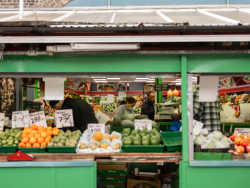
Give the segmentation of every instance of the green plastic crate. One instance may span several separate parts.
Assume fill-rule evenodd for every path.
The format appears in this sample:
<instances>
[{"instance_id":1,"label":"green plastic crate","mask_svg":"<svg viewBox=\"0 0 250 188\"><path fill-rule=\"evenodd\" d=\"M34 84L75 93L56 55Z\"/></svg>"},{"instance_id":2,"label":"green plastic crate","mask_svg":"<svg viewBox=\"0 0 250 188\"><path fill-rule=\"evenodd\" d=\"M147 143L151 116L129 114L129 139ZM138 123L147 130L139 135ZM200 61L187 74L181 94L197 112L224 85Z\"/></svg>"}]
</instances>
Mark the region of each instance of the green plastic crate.
<instances>
[{"instance_id":1,"label":"green plastic crate","mask_svg":"<svg viewBox=\"0 0 250 188\"><path fill-rule=\"evenodd\" d=\"M103 176L121 176L122 177L127 176L127 170L122 170L124 171L118 170L120 171L112 170L99 170L98 173L98 175Z\"/></svg>"},{"instance_id":2,"label":"green plastic crate","mask_svg":"<svg viewBox=\"0 0 250 188\"><path fill-rule=\"evenodd\" d=\"M17 147L15 146L0 146L0 153L15 153L17 151Z\"/></svg>"},{"instance_id":3,"label":"green plastic crate","mask_svg":"<svg viewBox=\"0 0 250 188\"><path fill-rule=\"evenodd\" d=\"M122 148L122 152L129 152L127 153L131 152L136 153L141 152L150 153L154 153L163 152L164 150L164 145L123 145Z\"/></svg>"},{"instance_id":4,"label":"green plastic crate","mask_svg":"<svg viewBox=\"0 0 250 188\"><path fill-rule=\"evenodd\" d=\"M63 147L47 147L48 152L51 153L76 153L76 147L67 147L61 146Z\"/></svg>"},{"instance_id":5,"label":"green plastic crate","mask_svg":"<svg viewBox=\"0 0 250 188\"><path fill-rule=\"evenodd\" d=\"M166 147L166 151L169 152L181 152L182 144L182 133L178 131L169 131L165 132L161 132L161 136L163 141L163 143Z\"/></svg>"},{"instance_id":6,"label":"green plastic crate","mask_svg":"<svg viewBox=\"0 0 250 188\"><path fill-rule=\"evenodd\" d=\"M24 153L45 153L46 152L46 148L33 148L19 147L18 150Z\"/></svg>"},{"instance_id":7,"label":"green plastic crate","mask_svg":"<svg viewBox=\"0 0 250 188\"><path fill-rule=\"evenodd\" d=\"M126 188L126 185L124 184L104 184L106 183L102 184L102 188Z\"/></svg>"},{"instance_id":8,"label":"green plastic crate","mask_svg":"<svg viewBox=\"0 0 250 188\"><path fill-rule=\"evenodd\" d=\"M129 173L132 174L133 174L135 169L138 169L139 172L144 172L157 173L158 171L158 167L157 163L129 163Z\"/></svg>"},{"instance_id":9,"label":"green plastic crate","mask_svg":"<svg viewBox=\"0 0 250 188\"><path fill-rule=\"evenodd\" d=\"M169 126L170 127L172 122L159 122L160 128L161 131L165 131L169 130Z\"/></svg>"},{"instance_id":10,"label":"green plastic crate","mask_svg":"<svg viewBox=\"0 0 250 188\"><path fill-rule=\"evenodd\" d=\"M232 154L230 153L225 153L209 152L194 152L194 159L197 160L232 160Z\"/></svg>"},{"instance_id":11,"label":"green plastic crate","mask_svg":"<svg viewBox=\"0 0 250 188\"><path fill-rule=\"evenodd\" d=\"M117 126L113 125L112 127L111 125L110 132L111 133L114 131L121 133L122 133L123 129L126 128L131 128L129 129L134 130L134 126Z\"/></svg>"},{"instance_id":12,"label":"green plastic crate","mask_svg":"<svg viewBox=\"0 0 250 188\"><path fill-rule=\"evenodd\" d=\"M101 180L102 184L126 184L126 177L116 177L108 176L105 176L101 177Z\"/></svg>"}]
</instances>

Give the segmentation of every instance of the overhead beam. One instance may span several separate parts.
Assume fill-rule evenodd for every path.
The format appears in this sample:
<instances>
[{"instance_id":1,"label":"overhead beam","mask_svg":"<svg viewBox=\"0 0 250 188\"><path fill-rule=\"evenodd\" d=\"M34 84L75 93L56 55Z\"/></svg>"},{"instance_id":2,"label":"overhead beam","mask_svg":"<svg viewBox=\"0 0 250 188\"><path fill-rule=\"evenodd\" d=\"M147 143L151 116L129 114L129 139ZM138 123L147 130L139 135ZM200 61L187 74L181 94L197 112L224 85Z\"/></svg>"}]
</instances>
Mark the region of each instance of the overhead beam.
<instances>
[{"instance_id":1,"label":"overhead beam","mask_svg":"<svg viewBox=\"0 0 250 188\"><path fill-rule=\"evenodd\" d=\"M69 43L139 43L148 42L152 43L161 42L250 42L250 35L159 35L141 35L139 36L0 36L1 43L9 44L12 43Z\"/></svg>"},{"instance_id":2,"label":"overhead beam","mask_svg":"<svg viewBox=\"0 0 250 188\"><path fill-rule=\"evenodd\" d=\"M156 14L162 18L162 19L168 23L174 23L174 21L163 13L161 12L163 11L158 10L157 9Z\"/></svg>"}]
</instances>

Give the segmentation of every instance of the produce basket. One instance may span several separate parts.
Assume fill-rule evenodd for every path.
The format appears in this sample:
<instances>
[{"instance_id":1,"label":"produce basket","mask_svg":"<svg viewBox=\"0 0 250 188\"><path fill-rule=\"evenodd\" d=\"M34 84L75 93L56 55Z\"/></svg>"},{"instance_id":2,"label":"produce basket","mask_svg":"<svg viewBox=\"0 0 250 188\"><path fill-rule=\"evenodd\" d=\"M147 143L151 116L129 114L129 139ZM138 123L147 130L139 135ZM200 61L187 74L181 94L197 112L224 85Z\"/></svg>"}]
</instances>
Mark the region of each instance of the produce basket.
<instances>
[{"instance_id":1,"label":"produce basket","mask_svg":"<svg viewBox=\"0 0 250 188\"><path fill-rule=\"evenodd\" d=\"M141 152L150 153L154 153L163 152L164 150L164 145L123 145L122 148L122 152L131 152L136 153Z\"/></svg>"},{"instance_id":2,"label":"produce basket","mask_svg":"<svg viewBox=\"0 0 250 188\"><path fill-rule=\"evenodd\" d=\"M54 147L50 146L52 147L47 147L48 152L51 153L76 153L76 147L68 147L64 146L60 147Z\"/></svg>"},{"instance_id":3,"label":"produce basket","mask_svg":"<svg viewBox=\"0 0 250 188\"><path fill-rule=\"evenodd\" d=\"M167 131L169 132L161 132L161 136L163 141L163 143L166 147L166 151L169 152L181 152L182 144L182 133L178 131L171 131L173 132Z\"/></svg>"},{"instance_id":4,"label":"produce basket","mask_svg":"<svg viewBox=\"0 0 250 188\"><path fill-rule=\"evenodd\" d=\"M46 148L31 148L23 147L19 147L18 150L24 153L45 153L46 152Z\"/></svg>"},{"instance_id":5,"label":"produce basket","mask_svg":"<svg viewBox=\"0 0 250 188\"><path fill-rule=\"evenodd\" d=\"M119 171L113 170L98 170L98 174L101 176L118 176L122 177L127 176L127 170L117 170Z\"/></svg>"},{"instance_id":6,"label":"produce basket","mask_svg":"<svg viewBox=\"0 0 250 188\"><path fill-rule=\"evenodd\" d=\"M17 147L15 146L0 146L0 153L15 153L17 149Z\"/></svg>"},{"instance_id":7,"label":"produce basket","mask_svg":"<svg viewBox=\"0 0 250 188\"><path fill-rule=\"evenodd\" d=\"M104 176L102 177L101 178L101 182L104 184L125 184L126 182L126 177L116 177L108 176Z\"/></svg>"},{"instance_id":8,"label":"produce basket","mask_svg":"<svg viewBox=\"0 0 250 188\"><path fill-rule=\"evenodd\" d=\"M227 153L211 152L194 152L194 159L197 160L232 160L232 155L231 153Z\"/></svg>"},{"instance_id":9,"label":"produce basket","mask_svg":"<svg viewBox=\"0 0 250 188\"><path fill-rule=\"evenodd\" d=\"M194 146L195 148L194 147L195 152L204 152L219 153L226 153L231 149L233 149L233 145L234 147L233 143L230 147L230 148L224 148L210 149L202 149L200 145L196 145Z\"/></svg>"}]
</instances>

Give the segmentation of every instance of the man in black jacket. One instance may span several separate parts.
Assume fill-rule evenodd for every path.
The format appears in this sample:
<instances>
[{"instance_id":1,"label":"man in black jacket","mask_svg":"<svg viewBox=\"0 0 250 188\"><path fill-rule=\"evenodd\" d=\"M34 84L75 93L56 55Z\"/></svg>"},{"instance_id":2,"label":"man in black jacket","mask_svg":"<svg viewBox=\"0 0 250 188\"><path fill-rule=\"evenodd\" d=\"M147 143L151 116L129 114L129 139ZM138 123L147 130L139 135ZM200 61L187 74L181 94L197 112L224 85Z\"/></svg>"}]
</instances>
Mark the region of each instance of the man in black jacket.
<instances>
[{"instance_id":1,"label":"man in black jacket","mask_svg":"<svg viewBox=\"0 0 250 188\"><path fill-rule=\"evenodd\" d=\"M143 115L147 115L149 119L154 120L155 111L154 107L155 99L155 92L151 91L148 95L148 96L147 100L143 103L142 107L142 111L141 114Z\"/></svg>"},{"instance_id":2,"label":"man in black jacket","mask_svg":"<svg viewBox=\"0 0 250 188\"><path fill-rule=\"evenodd\" d=\"M79 99L75 99L67 98L65 100L59 101L50 101L50 105L52 108L57 110L62 109L72 109L73 113L74 125L75 127L71 128L74 130L78 129L82 131L83 132L86 128L87 130L87 125L90 123L98 123L93 110L91 106L86 102Z\"/></svg>"}]
</instances>

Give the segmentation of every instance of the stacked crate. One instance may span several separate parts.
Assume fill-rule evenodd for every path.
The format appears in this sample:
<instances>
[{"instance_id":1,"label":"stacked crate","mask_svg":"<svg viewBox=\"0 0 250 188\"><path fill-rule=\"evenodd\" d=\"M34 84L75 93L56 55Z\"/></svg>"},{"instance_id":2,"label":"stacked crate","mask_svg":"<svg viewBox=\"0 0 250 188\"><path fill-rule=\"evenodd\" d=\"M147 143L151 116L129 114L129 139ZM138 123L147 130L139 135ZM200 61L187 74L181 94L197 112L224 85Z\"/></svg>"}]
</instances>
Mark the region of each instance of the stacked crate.
<instances>
[{"instance_id":1,"label":"stacked crate","mask_svg":"<svg viewBox=\"0 0 250 188\"><path fill-rule=\"evenodd\" d=\"M104 163L98 163L98 171L99 187L104 188L126 188L127 172L127 163L115 162L106 162Z\"/></svg>"}]
</instances>

